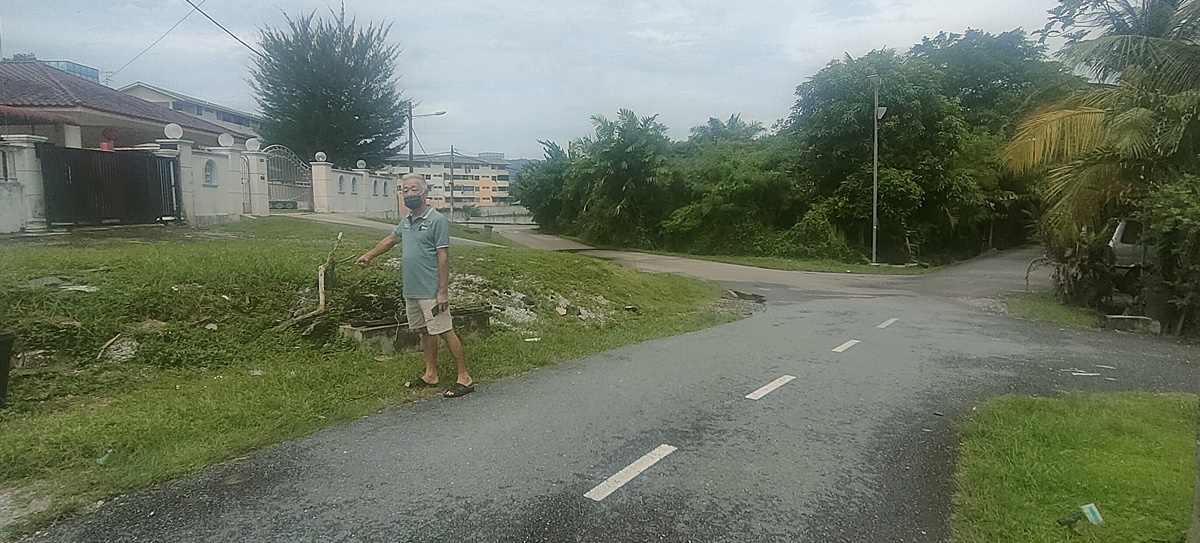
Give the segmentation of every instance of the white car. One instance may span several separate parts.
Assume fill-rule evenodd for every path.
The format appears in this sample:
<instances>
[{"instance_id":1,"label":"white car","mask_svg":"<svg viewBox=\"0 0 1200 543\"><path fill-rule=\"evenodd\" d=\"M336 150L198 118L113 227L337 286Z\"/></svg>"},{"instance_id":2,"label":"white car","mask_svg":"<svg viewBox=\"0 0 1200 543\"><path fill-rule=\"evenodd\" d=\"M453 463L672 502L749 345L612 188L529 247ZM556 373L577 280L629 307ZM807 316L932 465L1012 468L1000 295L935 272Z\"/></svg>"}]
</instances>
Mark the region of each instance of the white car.
<instances>
[{"instance_id":1,"label":"white car","mask_svg":"<svg viewBox=\"0 0 1200 543\"><path fill-rule=\"evenodd\" d=\"M1145 263L1147 254L1146 248L1141 239L1141 225L1134 221L1120 220L1117 225L1112 237L1109 242L1109 246L1113 249L1115 256L1115 266L1128 269L1139 267Z\"/></svg>"}]
</instances>

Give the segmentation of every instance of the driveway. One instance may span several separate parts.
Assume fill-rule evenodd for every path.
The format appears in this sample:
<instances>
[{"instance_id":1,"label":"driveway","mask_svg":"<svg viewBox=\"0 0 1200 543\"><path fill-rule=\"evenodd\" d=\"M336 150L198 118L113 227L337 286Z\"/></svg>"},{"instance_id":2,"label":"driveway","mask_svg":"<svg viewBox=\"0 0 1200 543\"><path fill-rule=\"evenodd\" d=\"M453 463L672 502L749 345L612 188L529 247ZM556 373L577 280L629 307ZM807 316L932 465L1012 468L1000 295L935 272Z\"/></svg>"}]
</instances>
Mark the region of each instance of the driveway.
<instances>
[{"instance_id":1,"label":"driveway","mask_svg":"<svg viewBox=\"0 0 1200 543\"><path fill-rule=\"evenodd\" d=\"M462 399L431 398L273 448L106 504L96 512L46 530L36 541L279 541L714 542L775 541L784 542L947 541L958 425L977 404L997 394L1139 389L1191 391L1198 377L1194 350L1167 340L1125 334L1068 330L1014 319L993 311L995 298L1023 286L1026 267L1037 251L1012 251L972 261L929 276L892 277L782 272L652 255L588 252L651 271L686 273L767 297L766 309L751 318L694 333L629 346L492 383ZM1078 378L1061 369L1087 367L1103 375ZM1033 284L1047 284L1042 271Z\"/></svg>"},{"instance_id":2,"label":"driveway","mask_svg":"<svg viewBox=\"0 0 1200 543\"><path fill-rule=\"evenodd\" d=\"M588 246L563 238L539 233L534 225L495 225L493 231L518 244L535 249L557 251L574 251L592 249Z\"/></svg>"}]
</instances>

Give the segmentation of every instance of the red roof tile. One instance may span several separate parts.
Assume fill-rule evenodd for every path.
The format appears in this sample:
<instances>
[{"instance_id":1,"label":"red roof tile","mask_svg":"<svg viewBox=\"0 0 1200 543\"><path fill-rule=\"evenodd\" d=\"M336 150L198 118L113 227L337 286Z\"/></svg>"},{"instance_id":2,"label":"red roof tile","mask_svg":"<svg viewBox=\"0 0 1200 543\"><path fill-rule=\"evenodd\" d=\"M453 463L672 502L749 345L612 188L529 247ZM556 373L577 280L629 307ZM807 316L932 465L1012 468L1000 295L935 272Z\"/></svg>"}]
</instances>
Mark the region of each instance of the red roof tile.
<instances>
[{"instance_id":1,"label":"red roof tile","mask_svg":"<svg viewBox=\"0 0 1200 543\"><path fill-rule=\"evenodd\" d=\"M67 73L36 61L2 61L0 65L0 105L36 108L73 108L78 107L127 116L162 124L175 123L187 128L213 134L219 134L230 130L204 120L121 92L117 90Z\"/></svg>"}]
</instances>

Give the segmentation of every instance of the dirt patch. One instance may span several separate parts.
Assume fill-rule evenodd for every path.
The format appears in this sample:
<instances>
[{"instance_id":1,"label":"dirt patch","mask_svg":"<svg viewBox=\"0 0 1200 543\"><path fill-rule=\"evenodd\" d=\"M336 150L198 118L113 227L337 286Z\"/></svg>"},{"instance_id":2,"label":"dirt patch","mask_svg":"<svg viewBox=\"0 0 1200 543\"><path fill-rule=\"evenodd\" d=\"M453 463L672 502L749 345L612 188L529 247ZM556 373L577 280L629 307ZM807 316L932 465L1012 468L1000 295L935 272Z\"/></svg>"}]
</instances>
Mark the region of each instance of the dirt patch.
<instances>
[{"instance_id":1,"label":"dirt patch","mask_svg":"<svg viewBox=\"0 0 1200 543\"><path fill-rule=\"evenodd\" d=\"M994 315L1006 315L1009 313L1006 305L1002 300L991 298L957 298L961 303Z\"/></svg>"},{"instance_id":2,"label":"dirt patch","mask_svg":"<svg viewBox=\"0 0 1200 543\"><path fill-rule=\"evenodd\" d=\"M30 499L23 499L17 491L9 489L0 489L0 532L23 517L46 510L50 504L49 500L40 498Z\"/></svg>"},{"instance_id":3,"label":"dirt patch","mask_svg":"<svg viewBox=\"0 0 1200 543\"><path fill-rule=\"evenodd\" d=\"M717 300L710 306L709 310L715 313L732 315L740 317L748 317L765 308L765 302L752 299L747 299L731 294L727 293L726 296Z\"/></svg>"}]
</instances>

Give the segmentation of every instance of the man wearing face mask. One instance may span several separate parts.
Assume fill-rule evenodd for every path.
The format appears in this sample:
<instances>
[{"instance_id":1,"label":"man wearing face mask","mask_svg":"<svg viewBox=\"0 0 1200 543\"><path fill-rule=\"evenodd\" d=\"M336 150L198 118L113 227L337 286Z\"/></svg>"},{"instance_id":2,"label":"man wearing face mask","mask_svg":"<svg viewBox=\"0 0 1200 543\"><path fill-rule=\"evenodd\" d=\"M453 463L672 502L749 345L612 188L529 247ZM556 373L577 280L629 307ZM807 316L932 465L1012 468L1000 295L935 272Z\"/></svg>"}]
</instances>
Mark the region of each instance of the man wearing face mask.
<instances>
[{"instance_id":1,"label":"man wearing face mask","mask_svg":"<svg viewBox=\"0 0 1200 543\"><path fill-rule=\"evenodd\" d=\"M437 386L439 382L437 367L438 337L442 338L455 361L457 372L456 382L443 393L444 397L459 397L474 391L474 383L468 372L460 340L453 329L449 306L449 228L447 219L427 203L428 186L425 180L420 174L409 174L401 178L401 192L409 214L403 218L395 230L357 260L358 266L365 267L376 257L388 251L398 244L402 245L402 271L403 293L410 330L420 330L426 368L423 376L404 383L406 388L424 388Z\"/></svg>"}]
</instances>

